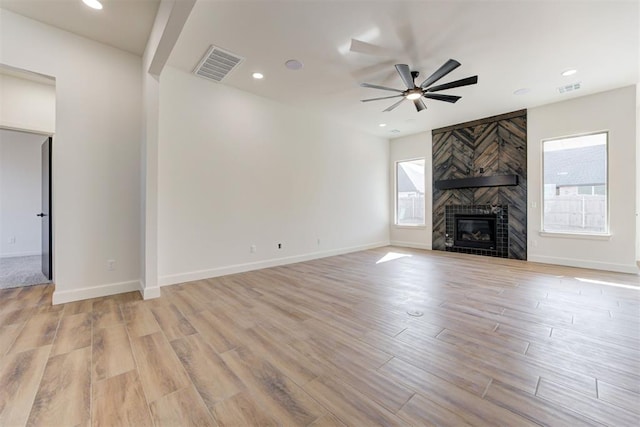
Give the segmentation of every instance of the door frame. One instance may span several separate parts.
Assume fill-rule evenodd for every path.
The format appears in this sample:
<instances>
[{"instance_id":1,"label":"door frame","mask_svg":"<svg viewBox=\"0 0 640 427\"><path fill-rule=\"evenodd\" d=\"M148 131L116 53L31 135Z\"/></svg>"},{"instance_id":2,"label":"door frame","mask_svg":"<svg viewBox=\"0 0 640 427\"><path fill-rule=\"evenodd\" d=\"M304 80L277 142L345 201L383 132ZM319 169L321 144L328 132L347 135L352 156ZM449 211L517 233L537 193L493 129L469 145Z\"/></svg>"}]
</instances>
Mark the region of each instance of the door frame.
<instances>
[{"instance_id":1,"label":"door frame","mask_svg":"<svg viewBox=\"0 0 640 427\"><path fill-rule=\"evenodd\" d=\"M52 191L52 164L53 142L53 137L49 135L41 145L41 208L41 226L42 230L41 235L41 244L42 250L41 269L43 273L48 280L52 281L53 277L53 241L52 228L53 224L52 199L53 192ZM46 194L46 207L42 205ZM47 173L45 181L45 165ZM47 243L45 248L45 238ZM46 159L45 156L45 147L46 149ZM47 268L45 273L45 264ZM42 213L46 210L46 214ZM43 216L46 216L46 221Z\"/></svg>"},{"instance_id":2,"label":"door frame","mask_svg":"<svg viewBox=\"0 0 640 427\"><path fill-rule=\"evenodd\" d=\"M55 283L55 277L56 269L54 268L55 262L55 225L54 218L55 214L54 209L55 204L54 199L53 168L54 146L53 142L55 134L50 132L25 128L20 128L0 125L0 129L33 134L40 135L46 138L49 138L50 147L49 168L49 232L50 262L51 278L47 278L53 283Z\"/></svg>"}]
</instances>

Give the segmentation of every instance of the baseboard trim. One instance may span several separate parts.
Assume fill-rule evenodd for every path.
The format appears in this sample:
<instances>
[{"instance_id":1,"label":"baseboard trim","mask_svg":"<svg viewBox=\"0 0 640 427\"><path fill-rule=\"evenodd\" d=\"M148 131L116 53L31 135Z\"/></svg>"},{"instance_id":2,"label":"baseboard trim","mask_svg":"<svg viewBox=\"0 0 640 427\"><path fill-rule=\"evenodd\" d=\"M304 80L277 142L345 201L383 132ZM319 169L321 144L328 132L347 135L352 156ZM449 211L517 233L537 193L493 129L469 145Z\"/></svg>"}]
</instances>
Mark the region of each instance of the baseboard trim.
<instances>
[{"instance_id":1,"label":"baseboard trim","mask_svg":"<svg viewBox=\"0 0 640 427\"><path fill-rule=\"evenodd\" d=\"M576 259L529 255L527 261L549 264L583 268L600 270L634 274L639 274L638 266L633 264L624 264L608 263Z\"/></svg>"},{"instance_id":2,"label":"baseboard trim","mask_svg":"<svg viewBox=\"0 0 640 427\"><path fill-rule=\"evenodd\" d=\"M400 247L413 248L417 249L432 250L432 248L431 244L424 244L412 242L398 241L394 241L393 239L390 243L391 246L396 246Z\"/></svg>"},{"instance_id":3,"label":"baseboard trim","mask_svg":"<svg viewBox=\"0 0 640 427\"><path fill-rule=\"evenodd\" d=\"M100 297L141 290L141 284L139 280L114 283L91 287L67 290L54 290L52 298L52 304L55 305L93 298Z\"/></svg>"},{"instance_id":4,"label":"baseboard trim","mask_svg":"<svg viewBox=\"0 0 640 427\"><path fill-rule=\"evenodd\" d=\"M339 255L386 246L389 246L390 241L384 241L363 245L305 254L273 259L255 262L239 264L191 272L161 276L158 279L160 286L165 286L199 280L239 273L290 264Z\"/></svg>"},{"instance_id":5,"label":"baseboard trim","mask_svg":"<svg viewBox=\"0 0 640 427\"><path fill-rule=\"evenodd\" d=\"M145 287L141 282L140 284L140 288L139 290L141 295L144 300L147 300L157 298L161 296L160 286L150 287Z\"/></svg>"},{"instance_id":6,"label":"baseboard trim","mask_svg":"<svg viewBox=\"0 0 640 427\"><path fill-rule=\"evenodd\" d=\"M17 257L34 256L38 256L42 254L42 252L40 251L34 251L30 252L22 252L8 253L0 254L0 258L13 258Z\"/></svg>"}]
</instances>

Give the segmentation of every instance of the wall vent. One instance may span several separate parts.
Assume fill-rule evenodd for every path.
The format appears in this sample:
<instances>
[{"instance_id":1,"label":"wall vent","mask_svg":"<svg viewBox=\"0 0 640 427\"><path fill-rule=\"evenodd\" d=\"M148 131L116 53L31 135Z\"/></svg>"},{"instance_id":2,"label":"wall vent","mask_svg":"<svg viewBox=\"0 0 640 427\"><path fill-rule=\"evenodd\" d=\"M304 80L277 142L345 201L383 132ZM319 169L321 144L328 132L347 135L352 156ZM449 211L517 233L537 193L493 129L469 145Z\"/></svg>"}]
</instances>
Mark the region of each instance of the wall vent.
<instances>
[{"instance_id":1,"label":"wall vent","mask_svg":"<svg viewBox=\"0 0 640 427\"><path fill-rule=\"evenodd\" d=\"M242 62L244 58L225 50L212 45L207 51L193 72L201 77L218 82L222 81L226 76Z\"/></svg>"},{"instance_id":2,"label":"wall vent","mask_svg":"<svg viewBox=\"0 0 640 427\"><path fill-rule=\"evenodd\" d=\"M581 87L581 83L579 82L577 83L575 83L559 87L558 88L558 92L562 94L565 93L580 89Z\"/></svg>"}]
</instances>

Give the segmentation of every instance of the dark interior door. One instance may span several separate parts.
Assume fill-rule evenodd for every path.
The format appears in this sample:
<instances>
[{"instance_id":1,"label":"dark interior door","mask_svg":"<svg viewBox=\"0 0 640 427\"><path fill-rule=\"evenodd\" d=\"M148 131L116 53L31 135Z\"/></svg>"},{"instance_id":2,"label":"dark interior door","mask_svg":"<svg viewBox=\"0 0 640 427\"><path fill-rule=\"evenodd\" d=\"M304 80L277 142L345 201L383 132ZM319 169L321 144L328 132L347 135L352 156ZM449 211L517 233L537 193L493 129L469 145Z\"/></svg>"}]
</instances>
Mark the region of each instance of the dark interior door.
<instances>
[{"instance_id":1,"label":"dark interior door","mask_svg":"<svg viewBox=\"0 0 640 427\"><path fill-rule=\"evenodd\" d=\"M52 229L51 214L51 161L52 139L50 136L42 145L41 149L42 165L42 212L37 215L41 217L42 241L42 272L50 281L52 278L52 237L51 233Z\"/></svg>"}]
</instances>

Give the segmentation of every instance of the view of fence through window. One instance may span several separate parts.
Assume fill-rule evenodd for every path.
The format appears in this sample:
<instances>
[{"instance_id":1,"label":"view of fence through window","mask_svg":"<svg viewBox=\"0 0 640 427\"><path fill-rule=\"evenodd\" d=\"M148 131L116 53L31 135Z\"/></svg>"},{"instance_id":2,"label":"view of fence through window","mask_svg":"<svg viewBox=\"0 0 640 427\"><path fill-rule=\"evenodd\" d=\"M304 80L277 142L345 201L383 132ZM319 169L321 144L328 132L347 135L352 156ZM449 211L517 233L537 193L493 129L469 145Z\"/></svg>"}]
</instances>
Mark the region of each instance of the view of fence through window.
<instances>
[{"instance_id":1,"label":"view of fence through window","mask_svg":"<svg viewBox=\"0 0 640 427\"><path fill-rule=\"evenodd\" d=\"M425 179L424 175L425 167L425 159L417 159L413 160L397 162L396 167L396 225L424 225L425 219L424 211L425 207Z\"/></svg>"},{"instance_id":2,"label":"view of fence through window","mask_svg":"<svg viewBox=\"0 0 640 427\"><path fill-rule=\"evenodd\" d=\"M544 231L576 233L604 233L608 232L607 205L607 141L608 133L601 133L544 141L543 146L544 188L544 206L543 225Z\"/></svg>"}]
</instances>

